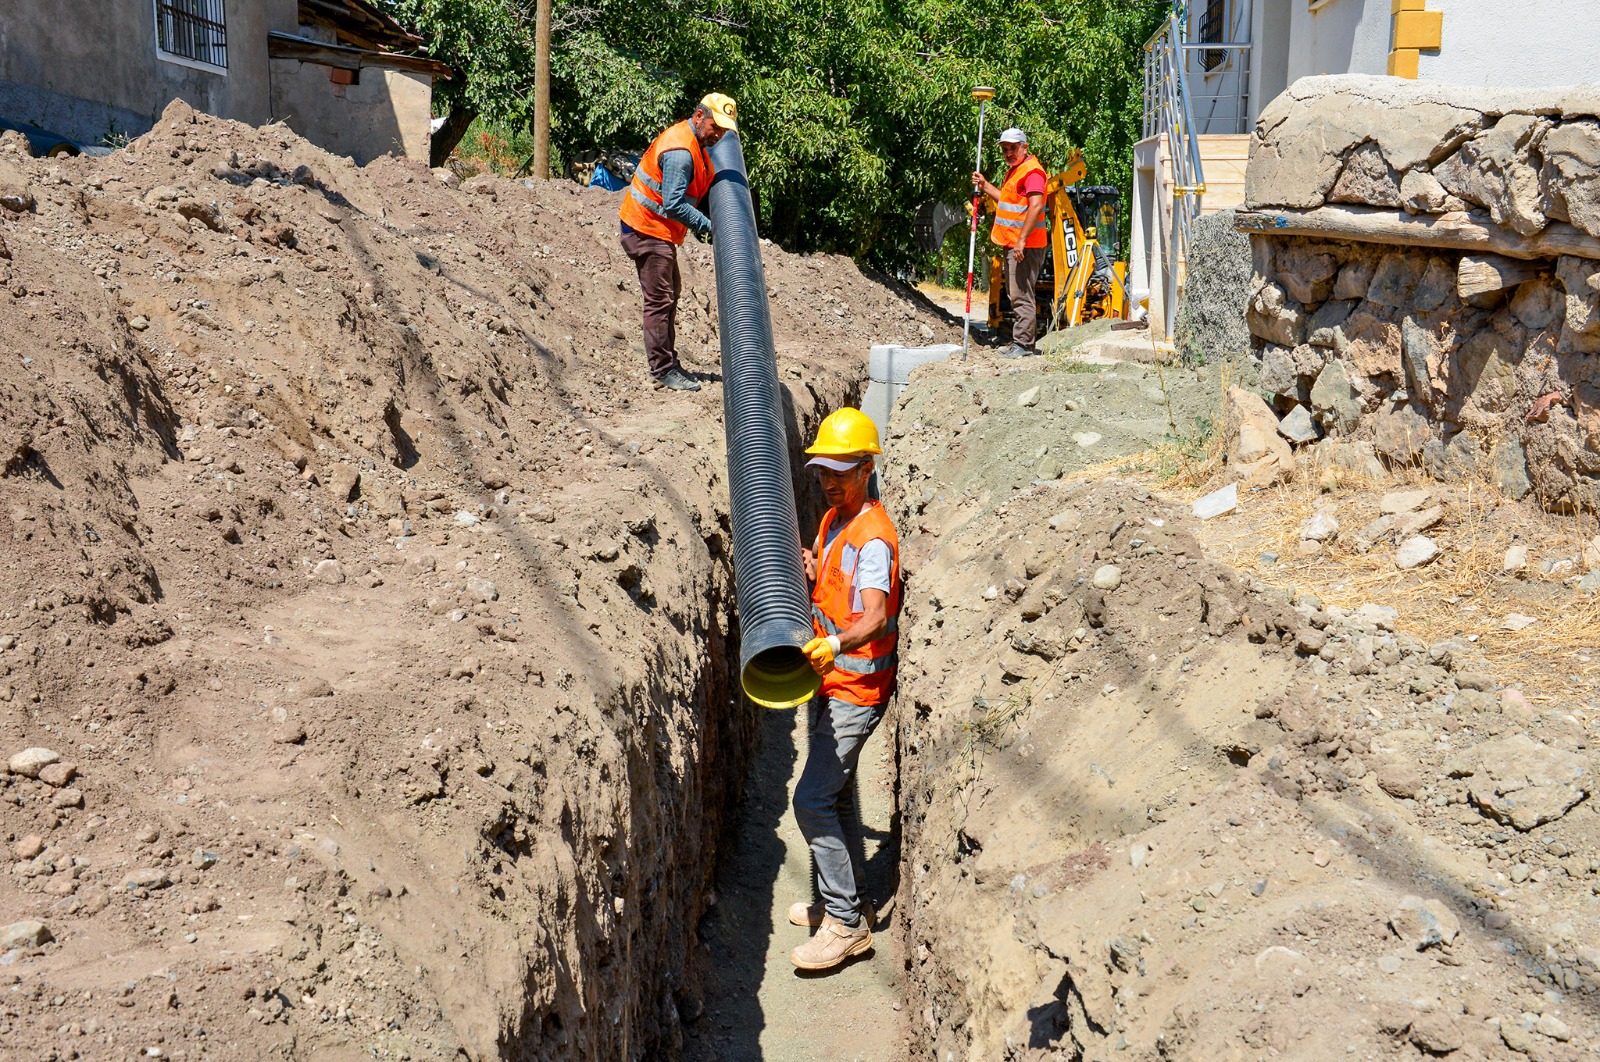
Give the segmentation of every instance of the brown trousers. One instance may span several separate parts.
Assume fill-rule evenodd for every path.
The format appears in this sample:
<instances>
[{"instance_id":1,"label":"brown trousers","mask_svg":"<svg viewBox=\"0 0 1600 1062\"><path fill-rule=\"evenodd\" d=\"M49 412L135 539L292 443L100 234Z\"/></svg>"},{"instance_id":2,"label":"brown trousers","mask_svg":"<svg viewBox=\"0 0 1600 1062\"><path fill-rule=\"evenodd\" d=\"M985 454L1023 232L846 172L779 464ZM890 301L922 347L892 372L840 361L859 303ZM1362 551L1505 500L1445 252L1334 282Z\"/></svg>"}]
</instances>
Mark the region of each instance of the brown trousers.
<instances>
[{"instance_id":1,"label":"brown trousers","mask_svg":"<svg viewBox=\"0 0 1600 1062\"><path fill-rule=\"evenodd\" d=\"M678 363L675 341L675 317L681 290L681 278L678 266L675 245L669 241L631 232L625 232L621 234L621 246L635 264L643 297L643 336L650 374L654 378L659 378Z\"/></svg>"},{"instance_id":2,"label":"brown trousers","mask_svg":"<svg viewBox=\"0 0 1600 1062\"><path fill-rule=\"evenodd\" d=\"M1047 251L1046 247L1024 249L1006 248L1005 262L1007 290L1014 316L1012 341L1030 350L1034 348L1037 331L1037 305L1035 287Z\"/></svg>"}]
</instances>

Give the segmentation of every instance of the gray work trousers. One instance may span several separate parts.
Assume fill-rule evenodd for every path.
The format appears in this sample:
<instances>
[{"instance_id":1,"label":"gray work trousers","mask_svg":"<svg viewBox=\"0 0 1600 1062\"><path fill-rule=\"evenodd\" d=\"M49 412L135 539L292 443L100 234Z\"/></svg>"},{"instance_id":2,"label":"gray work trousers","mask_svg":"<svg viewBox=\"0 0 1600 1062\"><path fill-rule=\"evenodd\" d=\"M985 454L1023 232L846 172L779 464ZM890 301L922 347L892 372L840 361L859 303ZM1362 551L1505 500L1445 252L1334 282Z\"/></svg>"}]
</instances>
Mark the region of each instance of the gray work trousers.
<instances>
[{"instance_id":1,"label":"gray work trousers","mask_svg":"<svg viewBox=\"0 0 1600 1062\"><path fill-rule=\"evenodd\" d=\"M816 869L819 891L828 914L847 925L857 925L861 915L858 879L865 869L857 864L861 847L859 838L847 838L846 829L859 829L859 808L851 808L848 825L840 813L842 804L850 797L860 751L882 718L886 706L862 707L845 701L818 696L809 702L809 744L806 761L793 798L797 823L810 848Z\"/></svg>"},{"instance_id":2,"label":"gray work trousers","mask_svg":"<svg viewBox=\"0 0 1600 1062\"><path fill-rule=\"evenodd\" d=\"M1037 304L1035 285L1042 268L1047 248L1043 247L1027 249L1006 248L1005 267L1007 290L1014 316L1012 336L1013 342L1031 351L1035 344L1037 332Z\"/></svg>"}]
</instances>

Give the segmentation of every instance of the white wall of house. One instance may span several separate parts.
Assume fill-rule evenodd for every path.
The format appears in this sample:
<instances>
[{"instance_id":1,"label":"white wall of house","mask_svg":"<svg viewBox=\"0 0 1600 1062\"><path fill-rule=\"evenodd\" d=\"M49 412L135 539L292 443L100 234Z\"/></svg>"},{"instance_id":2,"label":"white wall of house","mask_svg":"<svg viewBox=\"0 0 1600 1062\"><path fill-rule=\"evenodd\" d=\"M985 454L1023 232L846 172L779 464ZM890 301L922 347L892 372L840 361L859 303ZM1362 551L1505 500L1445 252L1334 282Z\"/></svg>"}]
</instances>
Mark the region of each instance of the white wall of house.
<instances>
[{"instance_id":1,"label":"white wall of house","mask_svg":"<svg viewBox=\"0 0 1600 1062\"><path fill-rule=\"evenodd\" d=\"M1390 0L1326 0L1313 10L1302 0L1263 0L1269 4L1282 4L1290 7L1289 46L1287 58L1287 81L1291 83L1301 77L1325 74L1356 73L1382 75L1386 73L1392 21ZM1260 108L1270 101L1270 97L1260 100Z\"/></svg>"},{"instance_id":2,"label":"white wall of house","mask_svg":"<svg viewBox=\"0 0 1600 1062\"><path fill-rule=\"evenodd\" d=\"M1419 79L1500 87L1550 87L1600 81L1600 4L1593 0L1520 0L1509 6L1501 0L1428 0L1427 9L1443 11L1441 47L1436 51L1423 51L1419 58Z\"/></svg>"}]
</instances>

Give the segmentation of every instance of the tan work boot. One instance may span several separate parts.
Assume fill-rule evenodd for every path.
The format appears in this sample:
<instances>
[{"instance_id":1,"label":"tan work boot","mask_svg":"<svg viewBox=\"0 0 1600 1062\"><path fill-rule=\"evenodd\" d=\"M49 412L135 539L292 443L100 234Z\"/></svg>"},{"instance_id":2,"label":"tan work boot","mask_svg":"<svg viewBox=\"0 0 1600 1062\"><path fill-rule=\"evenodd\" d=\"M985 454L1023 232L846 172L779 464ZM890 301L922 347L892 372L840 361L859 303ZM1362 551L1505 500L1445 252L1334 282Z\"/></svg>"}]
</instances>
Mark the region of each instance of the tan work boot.
<instances>
[{"instance_id":1,"label":"tan work boot","mask_svg":"<svg viewBox=\"0 0 1600 1062\"><path fill-rule=\"evenodd\" d=\"M820 927L826 912L825 905L820 901L808 904L800 901L791 905L788 911L788 919L791 925L812 928ZM863 899L860 904L863 922L869 930L876 926L876 915L872 905Z\"/></svg>"},{"instance_id":2,"label":"tan work boot","mask_svg":"<svg viewBox=\"0 0 1600 1062\"><path fill-rule=\"evenodd\" d=\"M872 947L873 935L865 920L858 928L852 928L825 914L821 925L814 936L792 952L791 961L798 969L815 971L830 969L852 956L864 953Z\"/></svg>"}]
</instances>

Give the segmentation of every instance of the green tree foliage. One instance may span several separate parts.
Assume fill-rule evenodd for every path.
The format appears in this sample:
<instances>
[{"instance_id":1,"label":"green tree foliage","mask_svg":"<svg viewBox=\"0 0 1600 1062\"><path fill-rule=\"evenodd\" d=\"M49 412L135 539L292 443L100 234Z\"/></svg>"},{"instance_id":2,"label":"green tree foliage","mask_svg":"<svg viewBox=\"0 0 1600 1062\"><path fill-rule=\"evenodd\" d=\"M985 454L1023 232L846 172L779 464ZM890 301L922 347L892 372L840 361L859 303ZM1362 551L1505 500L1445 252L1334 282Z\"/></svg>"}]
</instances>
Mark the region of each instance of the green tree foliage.
<instances>
[{"instance_id":1,"label":"green tree foliage","mask_svg":"<svg viewBox=\"0 0 1600 1062\"><path fill-rule=\"evenodd\" d=\"M565 157L591 147L642 147L670 121L685 116L705 91L725 91L739 102L742 138L764 232L793 250L836 250L890 269L919 265L911 220L919 204L937 198L959 203L969 196L977 111L970 90L979 83L998 89L988 111L985 169L994 178L1001 170L994 136L1008 124L1027 129L1035 154L1051 169L1062 167L1072 146L1084 149L1091 181L1127 188L1141 105L1143 45L1168 6L1153 0L555 0L552 71L554 149ZM434 54L460 68L465 76L444 87L444 101L497 120L520 121L531 115L533 0L386 0L398 16L433 41Z\"/></svg>"}]
</instances>

